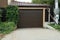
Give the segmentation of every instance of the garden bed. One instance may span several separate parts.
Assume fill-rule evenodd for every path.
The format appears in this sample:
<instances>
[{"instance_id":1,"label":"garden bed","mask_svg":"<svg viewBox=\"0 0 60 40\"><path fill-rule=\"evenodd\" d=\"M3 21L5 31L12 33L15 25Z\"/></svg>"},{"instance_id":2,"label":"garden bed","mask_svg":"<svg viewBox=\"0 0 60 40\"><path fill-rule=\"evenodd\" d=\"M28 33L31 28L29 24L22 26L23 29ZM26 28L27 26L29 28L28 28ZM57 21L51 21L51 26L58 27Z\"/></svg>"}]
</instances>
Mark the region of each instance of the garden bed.
<instances>
[{"instance_id":1,"label":"garden bed","mask_svg":"<svg viewBox=\"0 0 60 40\"><path fill-rule=\"evenodd\" d=\"M16 29L16 26L14 22L1 22L0 25L0 39L4 37L5 35L10 33Z\"/></svg>"},{"instance_id":2,"label":"garden bed","mask_svg":"<svg viewBox=\"0 0 60 40\"><path fill-rule=\"evenodd\" d=\"M11 33L13 31L17 28L18 16L18 7L16 6L7 6L5 9L5 10L0 9L0 39L1 40L1 38L2 38L7 34Z\"/></svg>"},{"instance_id":3,"label":"garden bed","mask_svg":"<svg viewBox=\"0 0 60 40\"><path fill-rule=\"evenodd\" d=\"M53 24L49 24L49 25L59 31L60 31L60 25L58 24L55 25L54 22Z\"/></svg>"},{"instance_id":4,"label":"garden bed","mask_svg":"<svg viewBox=\"0 0 60 40\"><path fill-rule=\"evenodd\" d=\"M0 24L0 34L7 34L16 29L16 26L14 22L3 22L1 23Z\"/></svg>"}]
</instances>

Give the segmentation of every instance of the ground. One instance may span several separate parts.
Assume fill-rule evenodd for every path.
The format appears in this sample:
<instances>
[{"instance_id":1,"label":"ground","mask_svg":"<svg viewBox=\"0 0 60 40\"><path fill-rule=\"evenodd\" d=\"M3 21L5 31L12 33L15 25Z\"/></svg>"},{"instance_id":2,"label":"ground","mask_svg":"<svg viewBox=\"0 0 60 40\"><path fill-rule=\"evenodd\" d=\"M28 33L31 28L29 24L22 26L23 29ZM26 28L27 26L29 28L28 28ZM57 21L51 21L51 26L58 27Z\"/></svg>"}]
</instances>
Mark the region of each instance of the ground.
<instances>
[{"instance_id":1,"label":"ground","mask_svg":"<svg viewBox=\"0 0 60 40\"><path fill-rule=\"evenodd\" d=\"M55 30L48 29L36 28L26 28L24 29L20 29L16 30L13 32L5 36L2 40L60 40L60 32L59 32Z\"/></svg>"}]
</instances>

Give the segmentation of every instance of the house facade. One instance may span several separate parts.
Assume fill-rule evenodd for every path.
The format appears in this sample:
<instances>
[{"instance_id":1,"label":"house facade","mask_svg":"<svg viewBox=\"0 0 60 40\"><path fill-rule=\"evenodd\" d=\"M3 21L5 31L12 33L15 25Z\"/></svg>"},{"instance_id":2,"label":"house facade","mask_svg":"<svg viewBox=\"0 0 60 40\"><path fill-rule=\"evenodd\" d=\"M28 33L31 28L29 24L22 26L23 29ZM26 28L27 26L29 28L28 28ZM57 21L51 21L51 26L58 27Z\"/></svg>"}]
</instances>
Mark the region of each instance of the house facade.
<instances>
[{"instance_id":1,"label":"house facade","mask_svg":"<svg viewBox=\"0 0 60 40\"><path fill-rule=\"evenodd\" d=\"M0 6L1 8L5 7L10 4L10 3L14 1L15 0L0 0Z\"/></svg>"},{"instance_id":2,"label":"house facade","mask_svg":"<svg viewBox=\"0 0 60 40\"><path fill-rule=\"evenodd\" d=\"M28 28L39 27L43 27L45 22L46 16L48 17L48 15L46 15L46 9L50 9L49 5L45 4L35 4L22 2L18 2L13 0L4 0L0 1L0 3L1 6L0 7L6 7L8 5L17 5L19 10L19 17L20 15L19 20L18 27L21 28ZM47 12L47 14L48 14L48 13ZM47 17L47 19L48 19L48 18Z\"/></svg>"},{"instance_id":3,"label":"house facade","mask_svg":"<svg viewBox=\"0 0 60 40\"><path fill-rule=\"evenodd\" d=\"M34 4L30 3L20 2L14 1L13 3L12 1L10 5L17 5L19 10L19 17L18 28L39 28L44 26L45 20L46 18L47 20L45 13L46 15L46 9L48 9L48 12L50 8L49 5L45 4ZM49 12L48 13L49 15ZM47 15L47 17L48 17L48 16Z\"/></svg>"}]
</instances>

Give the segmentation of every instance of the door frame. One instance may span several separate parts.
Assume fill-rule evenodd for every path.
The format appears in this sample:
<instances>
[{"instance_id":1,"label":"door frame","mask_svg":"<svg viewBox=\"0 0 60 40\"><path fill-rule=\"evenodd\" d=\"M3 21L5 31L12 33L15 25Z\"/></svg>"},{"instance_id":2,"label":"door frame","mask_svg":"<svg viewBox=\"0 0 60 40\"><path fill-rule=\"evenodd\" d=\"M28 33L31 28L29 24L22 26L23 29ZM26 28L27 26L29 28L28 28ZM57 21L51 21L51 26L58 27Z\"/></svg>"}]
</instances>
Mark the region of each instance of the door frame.
<instances>
[{"instance_id":1,"label":"door frame","mask_svg":"<svg viewBox=\"0 0 60 40\"><path fill-rule=\"evenodd\" d=\"M42 9L43 11L43 26L44 28L45 20L45 9L46 9L48 8L38 7L20 7L17 9Z\"/></svg>"}]
</instances>

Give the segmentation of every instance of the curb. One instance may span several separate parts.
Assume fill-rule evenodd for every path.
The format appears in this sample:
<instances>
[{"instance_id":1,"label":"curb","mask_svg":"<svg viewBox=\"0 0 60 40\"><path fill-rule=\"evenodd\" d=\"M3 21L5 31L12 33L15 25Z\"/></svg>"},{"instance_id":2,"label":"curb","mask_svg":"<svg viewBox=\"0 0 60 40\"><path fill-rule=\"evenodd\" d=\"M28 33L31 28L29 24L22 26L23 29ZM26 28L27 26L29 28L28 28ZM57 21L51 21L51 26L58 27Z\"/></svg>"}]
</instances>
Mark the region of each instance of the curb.
<instances>
[{"instance_id":1,"label":"curb","mask_svg":"<svg viewBox=\"0 0 60 40\"><path fill-rule=\"evenodd\" d=\"M49 23L45 23L44 26L44 28L53 30L57 30L49 25L47 24Z\"/></svg>"}]
</instances>

